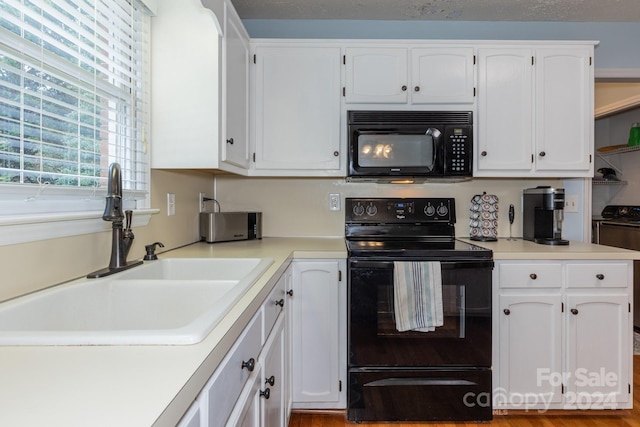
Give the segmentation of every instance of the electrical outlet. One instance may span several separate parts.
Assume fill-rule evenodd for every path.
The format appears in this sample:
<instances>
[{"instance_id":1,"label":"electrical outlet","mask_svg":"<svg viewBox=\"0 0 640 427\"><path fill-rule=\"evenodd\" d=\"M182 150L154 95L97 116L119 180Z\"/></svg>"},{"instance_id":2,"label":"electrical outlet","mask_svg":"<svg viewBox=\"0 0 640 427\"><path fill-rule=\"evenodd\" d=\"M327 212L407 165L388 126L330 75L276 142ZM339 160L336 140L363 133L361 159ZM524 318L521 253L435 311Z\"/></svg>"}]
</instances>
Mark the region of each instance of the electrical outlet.
<instances>
[{"instance_id":1,"label":"electrical outlet","mask_svg":"<svg viewBox=\"0 0 640 427\"><path fill-rule=\"evenodd\" d=\"M564 209L565 213L575 213L579 212L578 206L579 200L578 196L576 195L566 195L565 198L565 205Z\"/></svg>"},{"instance_id":2,"label":"electrical outlet","mask_svg":"<svg viewBox=\"0 0 640 427\"><path fill-rule=\"evenodd\" d=\"M176 198L174 193L167 193L167 216L172 216L176 214L175 208L176 202Z\"/></svg>"},{"instance_id":3,"label":"electrical outlet","mask_svg":"<svg viewBox=\"0 0 640 427\"><path fill-rule=\"evenodd\" d=\"M201 213L205 211L204 201L205 195L206 194L201 192L200 191L198 200L199 202L199 212Z\"/></svg>"},{"instance_id":4,"label":"electrical outlet","mask_svg":"<svg viewBox=\"0 0 640 427\"><path fill-rule=\"evenodd\" d=\"M330 194L329 195L329 210L332 211L339 211L341 210L340 199L340 194L338 193L332 193Z\"/></svg>"}]
</instances>

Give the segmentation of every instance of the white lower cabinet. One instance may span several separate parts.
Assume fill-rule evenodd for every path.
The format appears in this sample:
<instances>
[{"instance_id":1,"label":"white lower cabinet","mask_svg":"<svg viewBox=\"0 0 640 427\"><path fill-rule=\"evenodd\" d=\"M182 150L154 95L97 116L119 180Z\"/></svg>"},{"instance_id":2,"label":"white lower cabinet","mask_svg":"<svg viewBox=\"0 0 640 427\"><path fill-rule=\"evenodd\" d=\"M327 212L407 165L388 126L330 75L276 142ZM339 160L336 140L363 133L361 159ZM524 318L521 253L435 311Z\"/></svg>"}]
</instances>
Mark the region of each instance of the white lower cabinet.
<instances>
[{"instance_id":1,"label":"white lower cabinet","mask_svg":"<svg viewBox=\"0 0 640 427\"><path fill-rule=\"evenodd\" d=\"M284 316L279 316L273 331L263 349L259 360L259 364L247 382L234 410L225 426L233 427L237 426L246 427L285 427L284 404L284 386L286 379L284 368Z\"/></svg>"},{"instance_id":2,"label":"white lower cabinet","mask_svg":"<svg viewBox=\"0 0 640 427\"><path fill-rule=\"evenodd\" d=\"M496 409L536 410L557 409L626 409L632 406L632 335L631 285L633 281L632 261L599 261L498 261L494 274L495 293L494 304L494 368L494 405Z\"/></svg>"},{"instance_id":3,"label":"white lower cabinet","mask_svg":"<svg viewBox=\"0 0 640 427\"><path fill-rule=\"evenodd\" d=\"M231 348L179 424L180 427L287 427L292 408L346 408L346 402L346 261L342 259L326 260L295 260L280 278L242 333Z\"/></svg>"},{"instance_id":4,"label":"white lower cabinet","mask_svg":"<svg viewBox=\"0 0 640 427\"><path fill-rule=\"evenodd\" d=\"M188 410L177 425L177 427L201 427L201 412L199 402L195 401Z\"/></svg>"},{"instance_id":5,"label":"white lower cabinet","mask_svg":"<svg viewBox=\"0 0 640 427\"><path fill-rule=\"evenodd\" d=\"M302 408L333 409L346 407L346 289L345 260L293 260L293 281L291 301L292 311L291 331L292 335L292 391L293 408Z\"/></svg>"}]
</instances>

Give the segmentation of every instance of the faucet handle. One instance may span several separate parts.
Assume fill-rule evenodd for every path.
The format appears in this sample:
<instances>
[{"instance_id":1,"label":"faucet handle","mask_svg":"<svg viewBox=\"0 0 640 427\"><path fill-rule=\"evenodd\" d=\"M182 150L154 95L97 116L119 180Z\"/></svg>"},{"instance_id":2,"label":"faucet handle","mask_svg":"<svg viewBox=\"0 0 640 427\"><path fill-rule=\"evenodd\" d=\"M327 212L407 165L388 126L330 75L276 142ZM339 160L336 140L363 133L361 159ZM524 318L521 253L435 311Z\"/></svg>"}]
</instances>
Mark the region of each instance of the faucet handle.
<instances>
[{"instance_id":1,"label":"faucet handle","mask_svg":"<svg viewBox=\"0 0 640 427\"><path fill-rule=\"evenodd\" d=\"M132 218L132 210L126 210L125 213L125 229L127 230L131 230Z\"/></svg>"},{"instance_id":2,"label":"faucet handle","mask_svg":"<svg viewBox=\"0 0 640 427\"><path fill-rule=\"evenodd\" d=\"M158 259L156 254L155 253L156 246L163 247L165 246L160 242L156 242L145 246L146 254L143 259L144 260L156 260Z\"/></svg>"}]
</instances>

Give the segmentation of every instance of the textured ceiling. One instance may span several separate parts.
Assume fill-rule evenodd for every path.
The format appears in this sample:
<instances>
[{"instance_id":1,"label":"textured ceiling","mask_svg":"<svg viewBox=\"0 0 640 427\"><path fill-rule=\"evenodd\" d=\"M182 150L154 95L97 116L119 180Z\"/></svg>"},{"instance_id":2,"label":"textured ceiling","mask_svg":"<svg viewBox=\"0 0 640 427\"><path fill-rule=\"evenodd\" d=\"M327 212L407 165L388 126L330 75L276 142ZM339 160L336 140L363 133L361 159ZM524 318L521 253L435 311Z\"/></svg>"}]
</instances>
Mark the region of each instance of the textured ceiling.
<instances>
[{"instance_id":1,"label":"textured ceiling","mask_svg":"<svg viewBox=\"0 0 640 427\"><path fill-rule=\"evenodd\" d=\"M231 0L242 19L342 19L365 20L434 20L467 21L563 21L586 22L640 22L640 0Z\"/></svg>"}]
</instances>

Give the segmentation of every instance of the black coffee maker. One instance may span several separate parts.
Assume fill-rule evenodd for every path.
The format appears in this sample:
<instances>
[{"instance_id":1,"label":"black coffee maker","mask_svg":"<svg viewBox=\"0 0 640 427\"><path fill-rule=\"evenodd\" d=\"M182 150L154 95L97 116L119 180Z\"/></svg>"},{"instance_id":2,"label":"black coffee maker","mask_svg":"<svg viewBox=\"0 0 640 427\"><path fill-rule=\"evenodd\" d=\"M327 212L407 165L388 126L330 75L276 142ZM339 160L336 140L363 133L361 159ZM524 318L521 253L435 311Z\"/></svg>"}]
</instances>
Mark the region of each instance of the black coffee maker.
<instances>
[{"instance_id":1,"label":"black coffee maker","mask_svg":"<svg viewBox=\"0 0 640 427\"><path fill-rule=\"evenodd\" d=\"M525 189L523 195L523 239L533 241L537 243L549 245L567 245L570 241L562 239L562 226L564 214L565 197L563 188L552 188L548 186L540 186L535 188Z\"/></svg>"}]
</instances>

